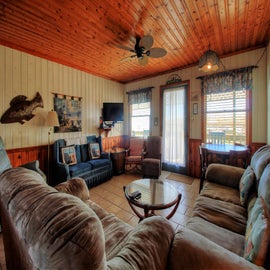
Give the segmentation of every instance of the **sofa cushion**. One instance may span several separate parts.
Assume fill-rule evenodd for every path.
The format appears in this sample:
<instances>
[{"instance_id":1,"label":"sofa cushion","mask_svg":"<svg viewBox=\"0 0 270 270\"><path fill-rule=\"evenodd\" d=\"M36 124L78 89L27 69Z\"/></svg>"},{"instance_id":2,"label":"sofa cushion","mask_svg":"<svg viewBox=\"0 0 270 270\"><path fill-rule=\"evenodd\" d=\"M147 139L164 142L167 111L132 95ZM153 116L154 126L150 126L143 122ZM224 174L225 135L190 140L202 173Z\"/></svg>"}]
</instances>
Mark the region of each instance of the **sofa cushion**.
<instances>
[{"instance_id":1,"label":"sofa cushion","mask_svg":"<svg viewBox=\"0 0 270 270\"><path fill-rule=\"evenodd\" d=\"M247 218L247 213L245 208L241 206L226 202L202 196L199 196L194 206L193 212L193 216L200 217L212 223L229 230L236 233L244 235L245 234Z\"/></svg>"},{"instance_id":2,"label":"sofa cushion","mask_svg":"<svg viewBox=\"0 0 270 270\"><path fill-rule=\"evenodd\" d=\"M256 151L253 155L251 159L250 165L253 169L256 177L256 180L259 181L262 174L266 166L270 161L270 145L265 145Z\"/></svg>"},{"instance_id":3,"label":"sofa cushion","mask_svg":"<svg viewBox=\"0 0 270 270\"><path fill-rule=\"evenodd\" d=\"M105 166L110 165L110 160L108 159L93 159L95 160L91 160L86 163L91 164L93 169L98 168L104 167Z\"/></svg>"},{"instance_id":4,"label":"sofa cushion","mask_svg":"<svg viewBox=\"0 0 270 270\"><path fill-rule=\"evenodd\" d=\"M241 177L245 170L242 168L237 167L223 164L211 163L207 168L205 178L207 181L230 187L239 190L239 182L241 178Z\"/></svg>"},{"instance_id":5,"label":"sofa cushion","mask_svg":"<svg viewBox=\"0 0 270 270\"><path fill-rule=\"evenodd\" d=\"M202 218L198 217L191 217L186 226L188 228L204 236L208 239L225 248L235 253L240 256L243 256L245 243L245 236L231 231L229 230L214 224Z\"/></svg>"},{"instance_id":6,"label":"sofa cushion","mask_svg":"<svg viewBox=\"0 0 270 270\"><path fill-rule=\"evenodd\" d=\"M241 205L239 195L239 190L228 186L226 186L208 181L204 183L204 186L202 190L201 191L200 195L203 196L231 203L238 205Z\"/></svg>"},{"instance_id":7,"label":"sofa cushion","mask_svg":"<svg viewBox=\"0 0 270 270\"><path fill-rule=\"evenodd\" d=\"M109 260L115 256L122 248L125 243L125 238L127 238L128 234L132 231L133 227L127 224L118 218L114 215L109 213L101 207L92 201L90 200L85 203L97 214L97 215L101 221L104 232L105 237L105 241L106 259Z\"/></svg>"},{"instance_id":8,"label":"sofa cushion","mask_svg":"<svg viewBox=\"0 0 270 270\"><path fill-rule=\"evenodd\" d=\"M169 260L169 270L180 270L184 269L189 270L248 270L263 270L241 257L220 246L197 233L187 228L182 228L176 232L174 240L171 246L171 250Z\"/></svg>"},{"instance_id":9,"label":"sofa cushion","mask_svg":"<svg viewBox=\"0 0 270 270\"><path fill-rule=\"evenodd\" d=\"M244 257L248 260L258 265L263 265L266 258L268 248L268 244L270 240L270 225L269 214L263 198L262 197L258 197L256 202L250 213L246 230L246 237Z\"/></svg>"},{"instance_id":10,"label":"sofa cushion","mask_svg":"<svg viewBox=\"0 0 270 270\"><path fill-rule=\"evenodd\" d=\"M71 166L69 166L69 170L70 174L71 177L75 177L91 170L92 170L92 165L89 163L85 162L81 162Z\"/></svg>"},{"instance_id":11,"label":"sofa cushion","mask_svg":"<svg viewBox=\"0 0 270 270\"><path fill-rule=\"evenodd\" d=\"M253 187L255 183L254 178L255 176L253 170L250 166L248 166L245 171L240 180L239 187L240 197L240 201L243 206L245 206L247 203L248 198L252 191L252 187Z\"/></svg>"},{"instance_id":12,"label":"sofa cushion","mask_svg":"<svg viewBox=\"0 0 270 270\"><path fill-rule=\"evenodd\" d=\"M263 197L265 202L269 212L270 210L270 164L268 164L264 170L263 173L259 182L258 191L258 196L262 196Z\"/></svg>"},{"instance_id":13,"label":"sofa cushion","mask_svg":"<svg viewBox=\"0 0 270 270\"><path fill-rule=\"evenodd\" d=\"M88 148L88 144L82 144L81 146L80 144L81 157L81 161L84 162L88 161L90 159L89 156Z\"/></svg>"}]
</instances>

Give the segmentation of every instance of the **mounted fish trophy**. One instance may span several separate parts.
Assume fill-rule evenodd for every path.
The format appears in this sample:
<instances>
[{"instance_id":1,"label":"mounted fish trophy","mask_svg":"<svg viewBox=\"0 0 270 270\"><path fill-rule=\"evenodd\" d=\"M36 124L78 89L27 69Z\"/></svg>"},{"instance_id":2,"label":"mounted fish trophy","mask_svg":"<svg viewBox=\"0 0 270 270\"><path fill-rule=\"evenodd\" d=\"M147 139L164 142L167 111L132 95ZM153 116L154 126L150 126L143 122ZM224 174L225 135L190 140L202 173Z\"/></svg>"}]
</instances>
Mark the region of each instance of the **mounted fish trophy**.
<instances>
[{"instance_id":1,"label":"mounted fish trophy","mask_svg":"<svg viewBox=\"0 0 270 270\"><path fill-rule=\"evenodd\" d=\"M41 96L39 92L37 92L36 96L31 100L27 100L27 97L23 95L19 95L13 98L10 103L10 108L6 110L6 111L2 116L0 122L3 123L13 123L18 122L22 124L23 124L27 121L31 120L34 116L33 111L38 107L44 108L43 107L43 101Z\"/></svg>"}]
</instances>

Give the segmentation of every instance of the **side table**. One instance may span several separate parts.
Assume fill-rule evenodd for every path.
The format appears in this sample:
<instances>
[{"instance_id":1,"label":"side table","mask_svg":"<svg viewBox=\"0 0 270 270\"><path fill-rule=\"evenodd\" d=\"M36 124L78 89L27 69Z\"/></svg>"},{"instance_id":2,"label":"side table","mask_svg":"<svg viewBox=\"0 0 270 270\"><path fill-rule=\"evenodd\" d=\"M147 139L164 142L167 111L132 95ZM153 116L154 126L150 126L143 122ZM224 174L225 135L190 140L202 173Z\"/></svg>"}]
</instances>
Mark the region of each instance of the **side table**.
<instances>
[{"instance_id":1,"label":"side table","mask_svg":"<svg viewBox=\"0 0 270 270\"><path fill-rule=\"evenodd\" d=\"M126 150L123 148L115 148L113 149L109 149L105 151L109 153L110 153L111 158L113 166L113 171L115 175L118 175L124 173L125 169L125 160Z\"/></svg>"}]
</instances>

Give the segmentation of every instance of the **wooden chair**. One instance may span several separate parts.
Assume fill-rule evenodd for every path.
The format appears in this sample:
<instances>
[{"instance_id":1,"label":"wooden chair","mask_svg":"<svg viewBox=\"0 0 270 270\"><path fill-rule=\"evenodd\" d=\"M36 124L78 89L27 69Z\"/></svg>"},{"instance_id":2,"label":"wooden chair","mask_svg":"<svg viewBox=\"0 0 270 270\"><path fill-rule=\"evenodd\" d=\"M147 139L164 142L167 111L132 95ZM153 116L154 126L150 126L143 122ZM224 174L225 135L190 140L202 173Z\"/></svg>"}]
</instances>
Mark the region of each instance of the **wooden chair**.
<instances>
[{"instance_id":1,"label":"wooden chair","mask_svg":"<svg viewBox=\"0 0 270 270\"><path fill-rule=\"evenodd\" d=\"M225 144L226 139L226 135L225 132L210 132L209 135L210 143L215 144Z\"/></svg>"},{"instance_id":2,"label":"wooden chair","mask_svg":"<svg viewBox=\"0 0 270 270\"><path fill-rule=\"evenodd\" d=\"M130 137L129 143L129 147L126 151L125 162L125 171L126 173L131 172L137 171L137 172L141 173L141 168L144 151L144 139L142 138L134 137Z\"/></svg>"},{"instance_id":3,"label":"wooden chair","mask_svg":"<svg viewBox=\"0 0 270 270\"><path fill-rule=\"evenodd\" d=\"M244 169L248 166L250 158L250 149L247 148L247 150L241 151L237 151L231 150L229 156L229 165L244 168Z\"/></svg>"},{"instance_id":4,"label":"wooden chair","mask_svg":"<svg viewBox=\"0 0 270 270\"><path fill-rule=\"evenodd\" d=\"M201 169L200 184L199 191L201 191L205 177L205 173L207 168L210 163L213 163L213 153L207 149L206 149L201 146L199 146L200 159L201 165Z\"/></svg>"}]
</instances>

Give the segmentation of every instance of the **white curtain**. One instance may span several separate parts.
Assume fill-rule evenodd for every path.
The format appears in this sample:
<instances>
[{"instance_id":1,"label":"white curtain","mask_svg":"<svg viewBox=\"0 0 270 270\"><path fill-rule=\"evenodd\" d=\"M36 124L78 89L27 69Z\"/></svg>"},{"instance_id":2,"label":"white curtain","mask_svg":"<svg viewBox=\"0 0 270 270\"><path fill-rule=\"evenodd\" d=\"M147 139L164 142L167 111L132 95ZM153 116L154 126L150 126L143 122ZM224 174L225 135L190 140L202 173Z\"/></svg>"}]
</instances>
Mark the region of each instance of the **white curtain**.
<instances>
[{"instance_id":1,"label":"white curtain","mask_svg":"<svg viewBox=\"0 0 270 270\"><path fill-rule=\"evenodd\" d=\"M186 166L185 153L185 144L184 146L185 138L185 87L179 87L177 88L165 89L163 96L163 153L163 162L173 164L179 165L184 167Z\"/></svg>"}]
</instances>

